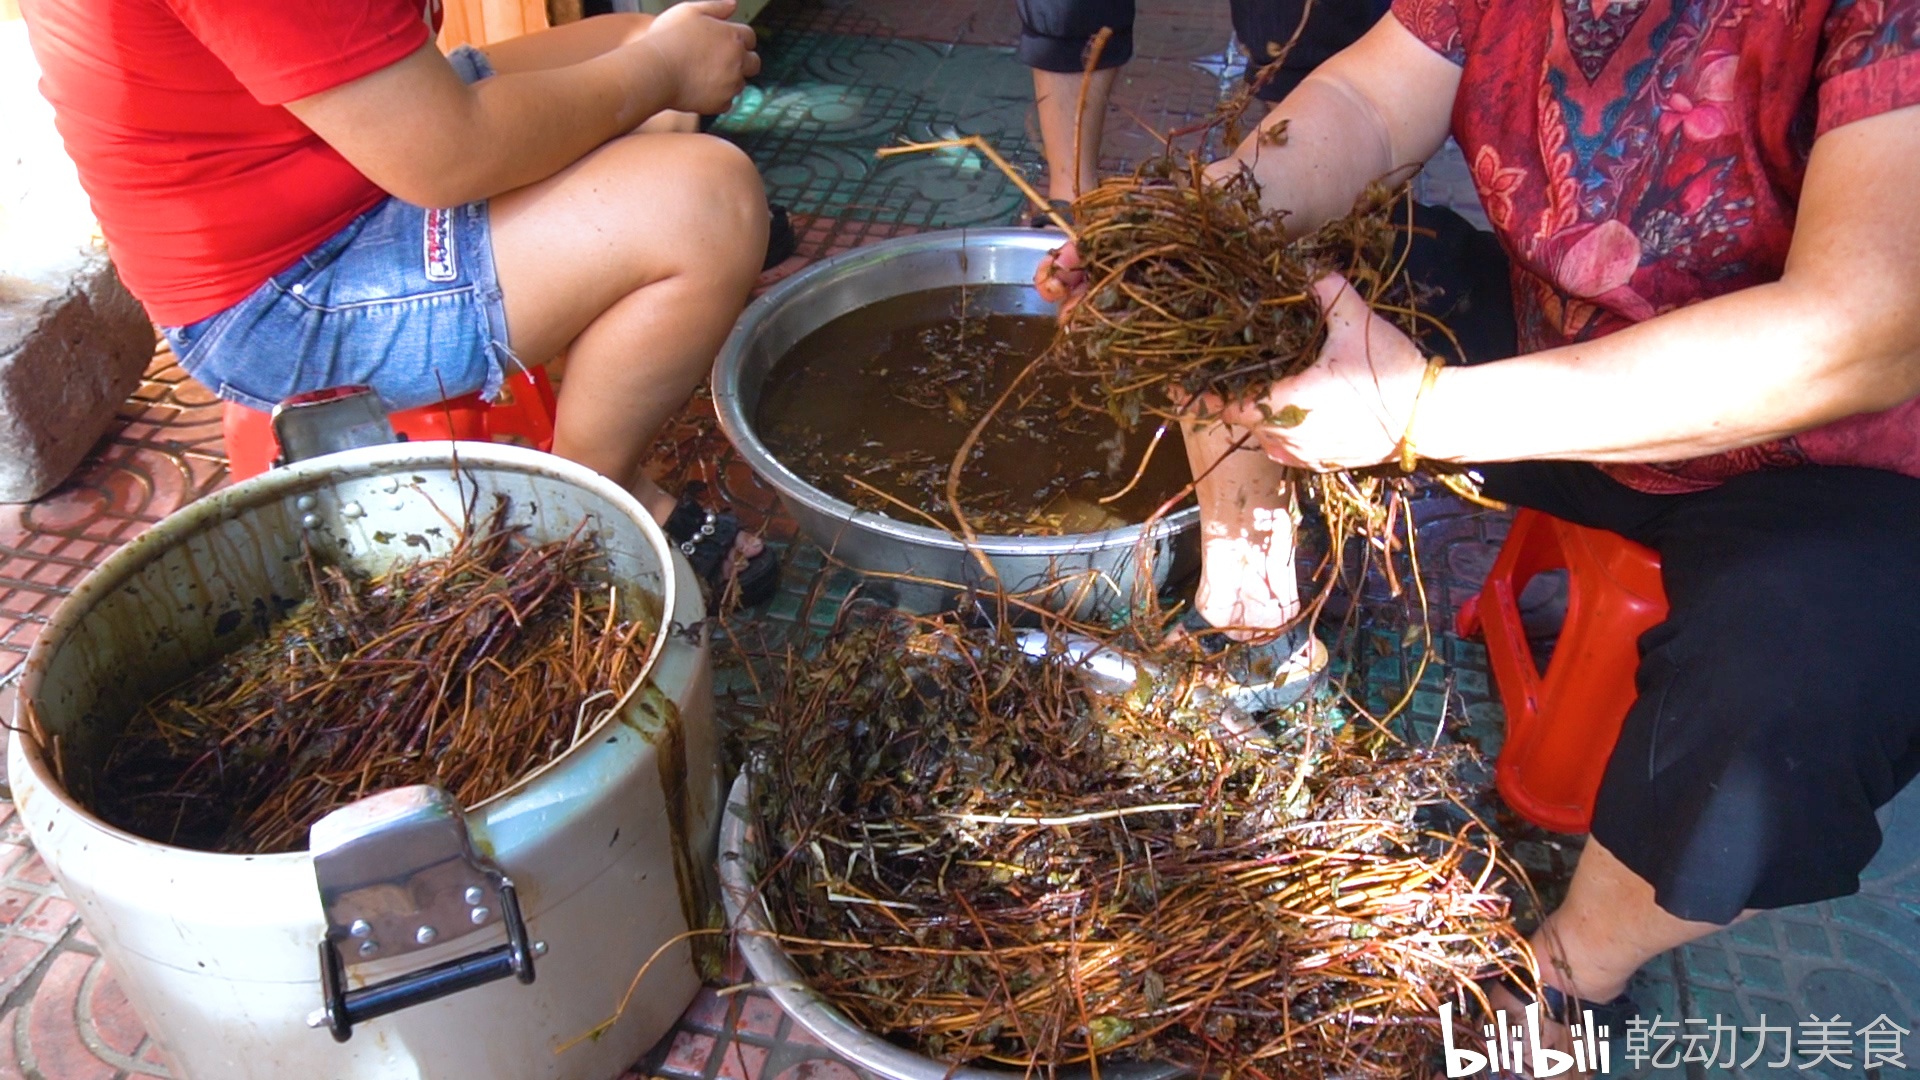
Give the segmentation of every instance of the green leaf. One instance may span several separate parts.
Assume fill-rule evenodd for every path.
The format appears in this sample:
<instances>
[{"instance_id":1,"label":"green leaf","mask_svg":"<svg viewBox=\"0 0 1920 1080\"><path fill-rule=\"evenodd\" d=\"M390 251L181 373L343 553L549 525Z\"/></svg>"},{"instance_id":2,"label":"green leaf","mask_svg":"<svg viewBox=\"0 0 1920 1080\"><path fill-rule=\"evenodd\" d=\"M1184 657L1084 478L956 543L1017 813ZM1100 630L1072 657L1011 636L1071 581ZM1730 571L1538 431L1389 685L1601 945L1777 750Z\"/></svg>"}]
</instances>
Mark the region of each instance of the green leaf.
<instances>
[{"instance_id":1,"label":"green leaf","mask_svg":"<svg viewBox=\"0 0 1920 1080\"><path fill-rule=\"evenodd\" d=\"M1132 1023L1121 1017L1110 1015L1101 1015L1093 1018L1088 1025L1090 1041L1094 1050L1102 1050L1115 1044L1132 1034L1134 1029Z\"/></svg>"},{"instance_id":2,"label":"green leaf","mask_svg":"<svg viewBox=\"0 0 1920 1080\"><path fill-rule=\"evenodd\" d=\"M1309 410L1303 409L1298 406L1290 404L1280 409L1277 413L1270 418L1270 423L1281 428L1293 428L1299 426L1307 417Z\"/></svg>"}]
</instances>

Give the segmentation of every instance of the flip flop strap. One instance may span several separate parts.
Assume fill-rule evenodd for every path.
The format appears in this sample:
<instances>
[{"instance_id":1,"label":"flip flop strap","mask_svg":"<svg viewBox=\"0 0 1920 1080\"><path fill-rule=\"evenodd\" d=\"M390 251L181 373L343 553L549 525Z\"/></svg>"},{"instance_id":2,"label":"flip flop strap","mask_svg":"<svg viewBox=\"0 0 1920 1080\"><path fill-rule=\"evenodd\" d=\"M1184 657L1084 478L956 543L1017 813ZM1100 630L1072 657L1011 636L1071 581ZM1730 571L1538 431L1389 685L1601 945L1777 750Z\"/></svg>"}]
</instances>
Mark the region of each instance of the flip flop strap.
<instances>
[{"instance_id":1,"label":"flip flop strap","mask_svg":"<svg viewBox=\"0 0 1920 1080\"><path fill-rule=\"evenodd\" d=\"M1591 1002L1566 993L1553 986L1543 984L1537 997L1512 978L1502 977L1497 983L1520 1002L1538 1001L1546 1018L1556 1023L1569 1026L1575 1023L1584 1023L1586 1014L1592 1012L1595 1023L1606 1025L1615 1032L1624 1033L1627 1023L1638 1015L1638 1008L1626 993L1604 1003Z\"/></svg>"},{"instance_id":2,"label":"flip flop strap","mask_svg":"<svg viewBox=\"0 0 1920 1080\"><path fill-rule=\"evenodd\" d=\"M731 550L740 527L731 513L720 513L701 506L696 499L696 492L688 491L663 525L663 530L687 559L698 576L711 580Z\"/></svg>"}]
</instances>

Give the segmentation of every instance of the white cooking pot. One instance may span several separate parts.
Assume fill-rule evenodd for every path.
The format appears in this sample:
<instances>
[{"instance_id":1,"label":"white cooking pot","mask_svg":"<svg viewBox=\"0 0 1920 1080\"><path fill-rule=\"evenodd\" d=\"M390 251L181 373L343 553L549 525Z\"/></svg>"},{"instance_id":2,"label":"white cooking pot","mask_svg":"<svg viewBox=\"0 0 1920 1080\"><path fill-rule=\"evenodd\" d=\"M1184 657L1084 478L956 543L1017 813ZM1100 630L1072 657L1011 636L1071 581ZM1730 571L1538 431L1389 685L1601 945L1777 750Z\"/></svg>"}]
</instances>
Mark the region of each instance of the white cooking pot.
<instances>
[{"instance_id":1,"label":"white cooking pot","mask_svg":"<svg viewBox=\"0 0 1920 1080\"><path fill-rule=\"evenodd\" d=\"M692 574L633 496L584 467L506 445L423 443L351 449L271 471L186 507L126 546L86 579L64 603L28 658L9 763L14 797L34 844L81 915L175 1076L186 1080L418 1078L425 1080L609 1080L665 1035L700 986L687 943L673 944L652 967L624 1015L599 1037L558 1049L610 1017L642 964L704 916L721 800L706 640L701 596ZM138 704L242 641L255 614L305 594L302 539L364 571L449 548L467 506L486 511L498 493L535 542L564 538L584 520L606 550L625 613L669 612L647 688L538 775L465 814L420 788L387 794L340 812L315 839L322 876L332 873L324 908L314 853L224 856L155 843L101 823L76 798ZM344 977L328 1014L321 972L329 948ZM511 898L524 916L525 935L509 934ZM57 739L68 784L57 781L49 749Z\"/></svg>"}]
</instances>

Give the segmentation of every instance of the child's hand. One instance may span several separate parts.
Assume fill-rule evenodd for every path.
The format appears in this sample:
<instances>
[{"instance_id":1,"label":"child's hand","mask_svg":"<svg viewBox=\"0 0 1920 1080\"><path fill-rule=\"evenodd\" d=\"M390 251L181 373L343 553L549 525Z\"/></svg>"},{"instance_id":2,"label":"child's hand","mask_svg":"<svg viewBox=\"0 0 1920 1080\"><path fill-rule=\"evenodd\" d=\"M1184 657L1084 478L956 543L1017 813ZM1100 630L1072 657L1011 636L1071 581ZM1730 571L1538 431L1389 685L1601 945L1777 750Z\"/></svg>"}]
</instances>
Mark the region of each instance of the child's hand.
<instances>
[{"instance_id":1,"label":"child's hand","mask_svg":"<svg viewBox=\"0 0 1920 1080\"><path fill-rule=\"evenodd\" d=\"M635 44L652 50L664 68L670 87L668 109L708 115L725 112L750 78L761 70L753 29L726 21L735 9L735 0L689 0L675 5L657 17Z\"/></svg>"}]
</instances>

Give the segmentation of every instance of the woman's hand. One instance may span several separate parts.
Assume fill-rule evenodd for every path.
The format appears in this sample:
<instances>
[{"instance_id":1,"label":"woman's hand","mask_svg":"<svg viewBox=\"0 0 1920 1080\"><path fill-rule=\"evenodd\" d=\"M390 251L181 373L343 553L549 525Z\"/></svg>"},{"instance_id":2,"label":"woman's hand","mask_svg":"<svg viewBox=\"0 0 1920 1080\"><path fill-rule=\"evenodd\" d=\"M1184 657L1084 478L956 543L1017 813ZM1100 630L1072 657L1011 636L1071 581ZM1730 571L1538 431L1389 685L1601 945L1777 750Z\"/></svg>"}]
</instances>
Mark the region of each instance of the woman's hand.
<instances>
[{"instance_id":1,"label":"woman's hand","mask_svg":"<svg viewBox=\"0 0 1920 1080\"><path fill-rule=\"evenodd\" d=\"M1252 431L1269 457L1282 464L1319 472L1375 465L1396 458L1426 372L1427 362L1411 338L1374 313L1343 277L1331 273L1314 284L1314 291L1328 318L1327 340L1317 361L1299 375L1274 383L1264 395L1227 403L1219 418Z\"/></svg>"},{"instance_id":2,"label":"woman's hand","mask_svg":"<svg viewBox=\"0 0 1920 1080\"><path fill-rule=\"evenodd\" d=\"M1083 267L1075 245L1071 240L1044 257L1035 272L1034 283L1042 298L1051 303L1062 304L1061 316L1087 289L1087 273Z\"/></svg>"}]
</instances>

